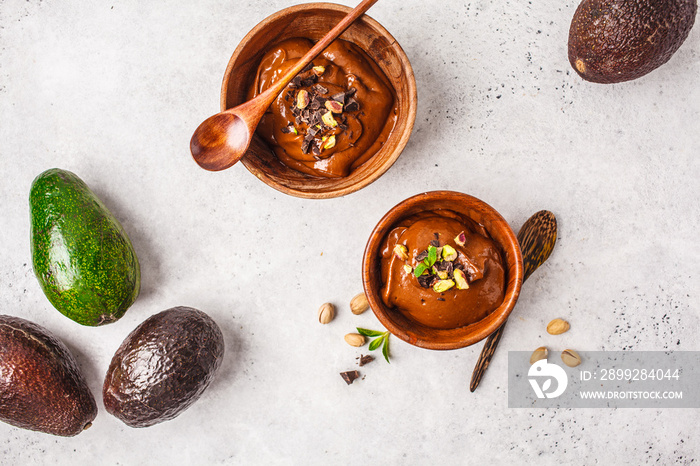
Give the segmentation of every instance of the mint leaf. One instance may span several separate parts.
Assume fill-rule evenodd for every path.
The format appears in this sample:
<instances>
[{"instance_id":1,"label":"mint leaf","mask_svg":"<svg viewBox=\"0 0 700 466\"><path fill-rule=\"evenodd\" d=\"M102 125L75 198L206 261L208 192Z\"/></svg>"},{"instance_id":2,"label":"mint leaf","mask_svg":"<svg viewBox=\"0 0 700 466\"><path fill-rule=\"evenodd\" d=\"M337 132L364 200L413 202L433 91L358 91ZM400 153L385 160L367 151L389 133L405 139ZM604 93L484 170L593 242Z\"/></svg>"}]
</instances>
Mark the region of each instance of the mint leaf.
<instances>
[{"instance_id":1,"label":"mint leaf","mask_svg":"<svg viewBox=\"0 0 700 466\"><path fill-rule=\"evenodd\" d=\"M372 351L378 348L386 338L386 334L382 334L382 336L372 341L369 346L369 350Z\"/></svg>"},{"instance_id":2,"label":"mint leaf","mask_svg":"<svg viewBox=\"0 0 700 466\"><path fill-rule=\"evenodd\" d=\"M423 263L421 263L417 265L414 271L414 275L417 277L419 277L427 270L429 266Z\"/></svg>"},{"instance_id":3,"label":"mint leaf","mask_svg":"<svg viewBox=\"0 0 700 466\"><path fill-rule=\"evenodd\" d=\"M382 348L382 353L386 359L387 363L390 363L389 358L389 340L388 331L385 339L383 347Z\"/></svg>"},{"instance_id":4,"label":"mint leaf","mask_svg":"<svg viewBox=\"0 0 700 466\"><path fill-rule=\"evenodd\" d=\"M431 266L436 262L437 258L437 249L436 247L431 245L428 249L429 254L427 259L429 263L426 265Z\"/></svg>"},{"instance_id":5,"label":"mint leaf","mask_svg":"<svg viewBox=\"0 0 700 466\"><path fill-rule=\"evenodd\" d=\"M359 334L370 337L376 337L380 336L385 335L385 332L370 330L362 328L356 328Z\"/></svg>"}]
</instances>

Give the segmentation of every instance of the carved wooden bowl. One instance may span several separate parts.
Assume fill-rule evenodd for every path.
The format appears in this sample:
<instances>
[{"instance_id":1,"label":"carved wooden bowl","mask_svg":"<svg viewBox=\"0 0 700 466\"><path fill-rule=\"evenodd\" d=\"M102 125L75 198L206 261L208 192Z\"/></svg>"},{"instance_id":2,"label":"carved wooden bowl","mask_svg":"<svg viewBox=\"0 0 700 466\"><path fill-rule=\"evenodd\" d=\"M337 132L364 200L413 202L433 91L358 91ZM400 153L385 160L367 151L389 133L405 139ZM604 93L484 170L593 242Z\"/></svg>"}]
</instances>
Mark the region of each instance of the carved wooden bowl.
<instances>
[{"instance_id":1,"label":"carved wooden bowl","mask_svg":"<svg viewBox=\"0 0 700 466\"><path fill-rule=\"evenodd\" d=\"M416 112L416 86L412 68L406 55L394 38L376 21L365 14L345 31L339 38L355 43L371 57L387 76L395 90L398 102L397 122L392 133L384 145L371 159L343 178L319 178L306 175L283 165L264 142L256 135L249 149L241 161L248 170L268 185L286 194L304 198L330 198L346 195L369 185L389 169L400 155L408 140L414 124ZM263 54L273 45L289 38L303 37L318 41L349 12L351 8L330 3L310 3L287 8L266 18L245 36L232 55L224 76L221 94L221 111L225 110L244 102Z\"/></svg>"},{"instance_id":2,"label":"carved wooden bowl","mask_svg":"<svg viewBox=\"0 0 700 466\"><path fill-rule=\"evenodd\" d=\"M477 198L461 193L449 191L436 191L416 195L403 201L391 209L379 222L371 234L364 253L362 270L364 290L373 311L382 324L394 335L410 344L424 348L439 350L457 349L471 345L487 337L504 323L515 305L522 285L524 270L521 252L516 236L504 218L490 206ZM406 317L399 310L388 308L383 302L381 296L382 281L381 274L381 247L387 235L400 219L425 211L434 211L441 209L451 210L474 220L483 225L503 251L507 267L505 297L502 305L480 321L467 326L451 329L438 329L427 327Z\"/></svg>"}]
</instances>

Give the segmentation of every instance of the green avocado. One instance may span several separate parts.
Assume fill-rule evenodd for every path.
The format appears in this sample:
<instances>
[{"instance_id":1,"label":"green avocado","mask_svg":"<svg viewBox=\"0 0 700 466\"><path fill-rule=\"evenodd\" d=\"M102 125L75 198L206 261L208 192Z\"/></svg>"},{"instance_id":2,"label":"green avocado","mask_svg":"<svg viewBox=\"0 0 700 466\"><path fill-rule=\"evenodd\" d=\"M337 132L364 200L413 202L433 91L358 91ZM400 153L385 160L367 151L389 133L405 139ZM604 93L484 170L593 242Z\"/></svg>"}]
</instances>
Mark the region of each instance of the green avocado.
<instances>
[{"instance_id":1,"label":"green avocado","mask_svg":"<svg viewBox=\"0 0 700 466\"><path fill-rule=\"evenodd\" d=\"M51 169L42 173L33 181L29 198L31 218L31 247L34 272L47 298L59 312L82 325L93 326L108 324L121 318L138 296L140 289L140 269L137 257L129 238L120 224L107 208L80 178L71 172L59 169Z\"/></svg>"},{"instance_id":2,"label":"green avocado","mask_svg":"<svg viewBox=\"0 0 700 466\"><path fill-rule=\"evenodd\" d=\"M667 62L687 38L694 23L697 10L697 0L583 0L578 7L572 20L569 33L568 49L569 61L576 72L585 80L600 83L616 83L636 79L650 72Z\"/></svg>"}]
</instances>

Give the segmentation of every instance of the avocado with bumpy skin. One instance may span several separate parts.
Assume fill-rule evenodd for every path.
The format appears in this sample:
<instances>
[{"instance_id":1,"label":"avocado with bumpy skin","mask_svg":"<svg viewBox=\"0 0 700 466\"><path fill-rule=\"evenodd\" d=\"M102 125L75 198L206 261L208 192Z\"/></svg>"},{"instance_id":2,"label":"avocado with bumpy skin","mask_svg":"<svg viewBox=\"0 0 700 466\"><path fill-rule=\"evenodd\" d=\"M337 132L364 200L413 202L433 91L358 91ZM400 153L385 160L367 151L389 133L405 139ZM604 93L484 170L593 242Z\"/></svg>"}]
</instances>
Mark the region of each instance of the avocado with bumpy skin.
<instances>
[{"instance_id":1,"label":"avocado with bumpy skin","mask_svg":"<svg viewBox=\"0 0 700 466\"><path fill-rule=\"evenodd\" d=\"M29 198L31 217L31 247L34 272L46 296L58 311L82 325L97 326L113 322L121 318L138 296L140 288L140 267L135 251L126 233L118 221L101 201L80 178L71 172L59 169L50 169L39 175L33 182Z\"/></svg>"},{"instance_id":2,"label":"avocado with bumpy skin","mask_svg":"<svg viewBox=\"0 0 700 466\"><path fill-rule=\"evenodd\" d=\"M694 23L697 9L697 0L583 0L575 12L570 28L568 46L569 61L578 74L585 80L600 83L616 83L636 79L650 72L667 62L687 38Z\"/></svg>"},{"instance_id":3,"label":"avocado with bumpy skin","mask_svg":"<svg viewBox=\"0 0 700 466\"><path fill-rule=\"evenodd\" d=\"M24 319L4 315L0 315L0 420L17 427L62 436L75 436L89 427L97 414L97 406L74 357L61 341L44 328Z\"/></svg>"},{"instance_id":4,"label":"avocado with bumpy skin","mask_svg":"<svg viewBox=\"0 0 700 466\"><path fill-rule=\"evenodd\" d=\"M175 418L198 399L211 382L222 361L224 350L223 336L218 326L207 314L189 307L175 307L153 315L136 328L122 343L114 355L105 378L103 389L104 404L108 412L132 427L146 427Z\"/></svg>"}]
</instances>

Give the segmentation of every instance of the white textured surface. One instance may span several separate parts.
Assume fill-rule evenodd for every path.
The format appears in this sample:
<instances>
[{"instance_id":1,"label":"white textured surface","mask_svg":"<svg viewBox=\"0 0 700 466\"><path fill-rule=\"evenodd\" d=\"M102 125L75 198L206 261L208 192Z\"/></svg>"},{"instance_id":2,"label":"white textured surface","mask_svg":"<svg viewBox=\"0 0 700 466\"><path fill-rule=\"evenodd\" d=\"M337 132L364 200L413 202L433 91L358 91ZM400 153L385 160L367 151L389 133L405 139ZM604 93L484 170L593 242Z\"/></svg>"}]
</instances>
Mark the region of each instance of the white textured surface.
<instances>
[{"instance_id":1,"label":"white textured surface","mask_svg":"<svg viewBox=\"0 0 700 466\"><path fill-rule=\"evenodd\" d=\"M700 175L700 26L666 65L637 81L608 86L585 83L571 70L565 53L569 22L578 2L380 1L369 12L397 38L412 62L418 86L419 110L413 135L401 158L378 182L348 197L324 201L301 200L279 194L238 166L221 173L207 173L196 166L188 153L189 136L202 119L217 111L220 84L226 64L237 43L259 20L296 1L125 1L113 2L0 0L0 221L0 312L24 317L52 329L77 355L101 409L92 429L68 440L0 425L0 462L4 465L65 464L355 464L369 461L387 464L690 464L700 456L698 410L508 410L506 368L507 350L528 350L546 343L553 350L673 349L698 350L700 275L699 215ZM452 189L475 195L497 208L516 230L535 211L546 208L558 215L560 237L551 259L528 280L492 365L475 395L467 387L481 345L450 352L429 352L392 339L392 365L379 360L361 369L365 378L347 387L337 373L354 368L360 352L344 344L343 335L357 326L380 328L372 313L352 316L347 303L361 288L361 256L369 232L387 209L408 196L432 189ZM30 267L28 193L33 177L53 166L74 171L95 190L127 228L142 263L143 292L121 321L102 328L84 328L61 316L44 297ZM148 316L174 305L192 305L210 314L225 332L227 352L220 374L201 400L175 420L146 429L130 429L102 409L100 388L109 360L123 338ZM340 315L328 327L317 324L316 309L328 300L337 303ZM559 315L571 321L573 329L562 338L546 335L545 323Z\"/></svg>"}]
</instances>

